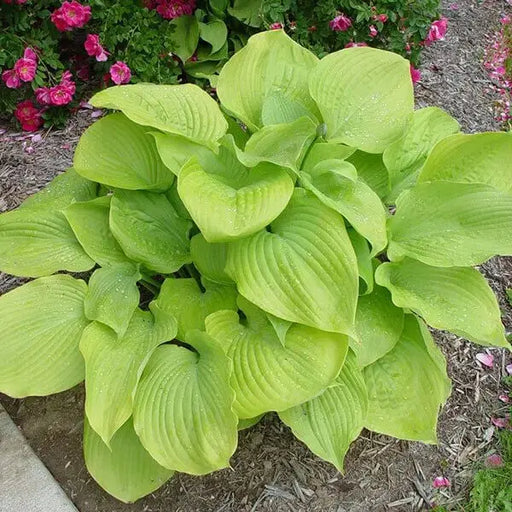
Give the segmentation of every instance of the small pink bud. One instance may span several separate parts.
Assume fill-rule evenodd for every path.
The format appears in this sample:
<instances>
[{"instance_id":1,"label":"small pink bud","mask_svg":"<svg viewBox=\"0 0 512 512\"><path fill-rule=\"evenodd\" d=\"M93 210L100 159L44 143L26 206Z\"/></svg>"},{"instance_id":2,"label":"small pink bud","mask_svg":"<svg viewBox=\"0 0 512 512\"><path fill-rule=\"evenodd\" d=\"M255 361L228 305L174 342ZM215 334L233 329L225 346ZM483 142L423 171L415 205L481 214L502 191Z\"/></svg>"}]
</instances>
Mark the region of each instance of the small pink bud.
<instances>
[{"instance_id":1,"label":"small pink bud","mask_svg":"<svg viewBox=\"0 0 512 512\"><path fill-rule=\"evenodd\" d=\"M485 465L488 467L494 468L503 466L504 463L502 457L498 454L492 454L486 458Z\"/></svg>"},{"instance_id":2,"label":"small pink bud","mask_svg":"<svg viewBox=\"0 0 512 512\"><path fill-rule=\"evenodd\" d=\"M439 488L450 487L451 485L450 481L445 477L439 476L434 478L433 483L433 487L435 488Z\"/></svg>"}]
</instances>

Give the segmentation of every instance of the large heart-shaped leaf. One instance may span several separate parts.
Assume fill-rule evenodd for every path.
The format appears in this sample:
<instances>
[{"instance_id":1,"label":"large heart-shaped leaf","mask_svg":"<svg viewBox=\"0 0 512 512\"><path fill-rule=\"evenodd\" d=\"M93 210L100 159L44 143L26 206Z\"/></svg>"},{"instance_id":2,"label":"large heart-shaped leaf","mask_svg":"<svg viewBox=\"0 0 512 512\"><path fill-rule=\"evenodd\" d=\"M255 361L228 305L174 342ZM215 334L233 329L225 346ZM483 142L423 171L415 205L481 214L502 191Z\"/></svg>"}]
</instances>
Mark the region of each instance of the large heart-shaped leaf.
<instances>
[{"instance_id":1,"label":"large heart-shaped leaf","mask_svg":"<svg viewBox=\"0 0 512 512\"><path fill-rule=\"evenodd\" d=\"M183 167L178 178L178 193L207 242L225 242L255 233L274 220L285 208L293 192L294 185L292 180L284 169L269 163L263 163L250 170L234 175L231 169L227 169L222 175L209 172L201 167L197 159L193 159Z\"/></svg>"},{"instance_id":2,"label":"large heart-shaped leaf","mask_svg":"<svg viewBox=\"0 0 512 512\"><path fill-rule=\"evenodd\" d=\"M372 244L372 256L384 249L387 245L386 224L386 211L378 195L365 183L357 178L356 170L351 163L340 160L326 160L308 171L300 173L300 180L304 188L312 192L326 205L344 216L354 228Z\"/></svg>"},{"instance_id":3,"label":"large heart-shaped leaf","mask_svg":"<svg viewBox=\"0 0 512 512\"><path fill-rule=\"evenodd\" d=\"M61 209L77 201L87 201L95 198L97 194L98 184L88 180L79 175L73 168L69 168L67 171L57 176L44 188L33 195L28 197L19 208L36 207L41 207Z\"/></svg>"},{"instance_id":4,"label":"large heart-shaped leaf","mask_svg":"<svg viewBox=\"0 0 512 512\"><path fill-rule=\"evenodd\" d=\"M279 413L280 419L291 428L295 436L306 444L311 451L320 457L332 463L339 471L343 471L344 459L350 445L358 436L363 428L366 417L368 405L367 391L362 372L357 366L354 354L349 352L343 368L334 383L319 396L303 404Z\"/></svg>"},{"instance_id":5,"label":"large heart-shaped leaf","mask_svg":"<svg viewBox=\"0 0 512 512\"><path fill-rule=\"evenodd\" d=\"M126 503L131 503L156 490L172 477L173 471L159 465L142 446L133 428L133 423L130 419L119 429L108 447L91 427L86 419L84 423L84 458L87 469L92 476L103 489L116 498Z\"/></svg>"},{"instance_id":6,"label":"large heart-shaped leaf","mask_svg":"<svg viewBox=\"0 0 512 512\"><path fill-rule=\"evenodd\" d=\"M78 347L81 335L88 322L85 316L83 303L87 289L85 282L60 274L38 279L13 290L0 297L0 391L14 397L22 397L32 395L48 395L71 388L84 379L84 363Z\"/></svg>"},{"instance_id":7,"label":"large heart-shaped leaf","mask_svg":"<svg viewBox=\"0 0 512 512\"><path fill-rule=\"evenodd\" d=\"M449 396L451 388L450 381L446 374L446 366L442 353L435 345L426 327L422 326L421 321L412 315L406 315L402 336L392 351L364 369L364 376L368 391L369 401L368 413L365 425L368 429L402 439L435 444L437 439L436 428L439 410Z\"/></svg>"},{"instance_id":8,"label":"large heart-shaped leaf","mask_svg":"<svg viewBox=\"0 0 512 512\"><path fill-rule=\"evenodd\" d=\"M211 45L211 52L214 53L221 49L224 45L227 39L227 35L228 33L226 25L222 20L217 18L213 18L212 20L207 23L199 23L200 33L201 39L205 41Z\"/></svg>"},{"instance_id":9,"label":"large heart-shaped leaf","mask_svg":"<svg viewBox=\"0 0 512 512\"><path fill-rule=\"evenodd\" d=\"M412 123L403 137L386 148L383 155L383 160L390 175L392 191L388 199L394 201L401 191L413 186L418 179L418 175L430 152L435 145L444 138L456 133L460 130L459 123L447 113L436 107L427 107L414 112Z\"/></svg>"},{"instance_id":10,"label":"large heart-shaped leaf","mask_svg":"<svg viewBox=\"0 0 512 512\"><path fill-rule=\"evenodd\" d=\"M276 30L253 35L246 46L235 54L225 65L220 74L217 86L217 93L223 106L238 118L254 132L263 126L262 113L265 101L278 93L281 97L279 103L286 103L289 111L295 112L295 118L284 119L280 122L289 122L303 116L309 111L314 116L318 111L308 91L308 76L318 61L314 54L297 44L282 31Z\"/></svg>"},{"instance_id":11,"label":"large heart-shaped leaf","mask_svg":"<svg viewBox=\"0 0 512 512\"><path fill-rule=\"evenodd\" d=\"M121 113L117 113L104 117L88 128L79 141L74 158L74 167L80 175L91 180L113 187L134 190L145 189L149 190L154 189L165 190L172 184L174 177L161 160L156 149L154 139L146 133L147 128L134 123Z\"/></svg>"},{"instance_id":12,"label":"large heart-shaped leaf","mask_svg":"<svg viewBox=\"0 0 512 512\"><path fill-rule=\"evenodd\" d=\"M141 276L136 266L129 263L122 263L114 266L97 269L90 278L88 291L84 304L86 317L92 321L98 321L112 328L119 336L123 336L134 312L139 303L140 297L137 282Z\"/></svg>"},{"instance_id":13,"label":"large heart-shaped leaf","mask_svg":"<svg viewBox=\"0 0 512 512\"><path fill-rule=\"evenodd\" d=\"M429 183L422 183L404 193L398 198L396 212L389 224L389 241L388 256L394 262L406 256L420 260L427 264L441 267L477 265L496 255L512 255L512 195L503 193L491 186L471 183L453 183L440 181Z\"/></svg>"},{"instance_id":14,"label":"large heart-shaped leaf","mask_svg":"<svg viewBox=\"0 0 512 512\"><path fill-rule=\"evenodd\" d=\"M369 153L382 153L385 148L403 135L411 119L414 106L413 86L410 77L410 62L394 53L367 47L355 47L332 53L323 58L318 65L311 73L309 81L311 95L316 102L327 126L327 140L344 143Z\"/></svg>"},{"instance_id":15,"label":"large heart-shaped leaf","mask_svg":"<svg viewBox=\"0 0 512 512\"><path fill-rule=\"evenodd\" d=\"M86 253L96 262L102 266L106 266L129 262L129 258L124 254L120 246L114 237L110 229L109 220L111 196L105 196L89 201L74 203L67 207L63 212L75 235Z\"/></svg>"},{"instance_id":16,"label":"large heart-shaped leaf","mask_svg":"<svg viewBox=\"0 0 512 512\"><path fill-rule=\"evenodd\" d=\"M359 366L364 367L378 360L394 348L402 333L404 322L404 313L402 309L394 305L387 289L376 285L373 292L359 298L356 313L356 330L359 338L350 340L350 346L356 355Z\"/></svg>"},{"instance_id":17,"label":"large heart-shaped leaf","mask_svg":"<svg viewBox=\"0 0 512 512\"><path fill-rule=\"evenodd\" d=\"M229 460L237 445L237 418L231 409L235 395L229 384L232 364L216 341L205 333L190 330L186 340L197 352L175 345L163 345L155 351L145 369L136 392L134 410L134 425L143 445L160 464L171 469L197 475L201 475L229 466Z\"/></svg>"},{"instance_id":18,"label":"large heart-shaped leaf","mask_svg":"<svg viewBox=\"0 0 512 512\"><path fill-rule=\"evenodd\" d=\"M443 140L433 149L419 177L419 182L438 181L444 181L488 184L504 192L512 192L512 138L509 133L479 133L470 135L464 134L454 135Z\"/></svg>"},{"instance_id":19,"label":"large heart-shaped leaf","mask_svg":"<svg viewBox=\"0 0 512 512\"><path fill-rule=\"evenodd\" d=\"M183 341L186 339L186 333L191 330L205 330L205 318L210 314L219 310L237 309L236 302L237 293L234 286L226 286L213 283L205 283L204 293L195 279L177 279L169 278L164 281L156 302L160 308L176 318L178 325L177 338Z\"/></svg>"},{"instance_id":20,"label":"large heart-shaped leaf","mask_svg":"<svg viewBox=\"0 0 512 512\"><path fill-rule=\"evenodd\" d=\"M93 322L85 329L79 346L85 360L86 374L86 395L85 412L92 427L108 446L116 431L125 423L132 413L134 395L142 370L156 347L162 342L173 339L177 331L176 321L172 320L164 329L150 312L138 309L133 313L128 329L124 335L120 336L107 326L99 322Z\"/></svg>"},{"instance_id":21,"label":"large heart-shaped leaf","mask_svg":"<svg viewBox=\"0 0 512 512\"><path fill-rule=\"evenodd\" d=\"M86 271L94 267L94 262L84 251L74 234L64 215L58 210L49 205L37 207L26 207L11 211L0 215L0 269L4 272L18 276L35 277L46 276L61 270L76 272Z\"/></svg>"},{"instance_id":22,"label":"large heart-shaped leaf","mask_svg":"<svg viewBox=\"0 0 512 512\"><path fill-rule=\"evenodd\" d=\"M193 84L173 85L161 85L142 83L119 87L112 87L95 94L90 101L93 106L121 110L129 119L138 124L152 127L167 133L181 135L193 141L209 146L214 147L216 141L224 135L227 129L227 123L215 100L207 93L199 87Z\"/></svg>"},{"instance_id":23,"label":"large heart-shaped leaf","mask_svg":"<svg viewBox=\"0 0 512 512\"><path fill-rule=\"evenodd\" d=\"M271 225L270 232L262 231L250 237L234 242L229 246L226 272L234 279L241 294L262 309L278 317L327 331L353 334L353 330L358 289L357 260L341 216L323 204L310 192L297 188L287 208Z\"/></svg>"},{"instance_id":24,"label":"large heart-shaped leaf","mask_svg":"<svg viewBox=\"0 0 512 512\"><path fill-rule=\"evenodd\" d=\"M234 311L219 311L206 318L206 331L222 344L227 355L233 362L233 370L230 383L236 394L234 410L239 418L251 418L269 411L282 411L308 400L317 395L333 382L342 367L348 348L348 339L344 335L326 332L298 324L293 324L286 334L286 341L284 347L279 339L266 315L256 307L244 301L240 305L248 319L245 325L241 325L238 313Z\"/></svg>"},{"instance_id":25,"label":"large heart-shaped leaf","mask_svg":"<svg viewBox=\"0 0 512 512\"><path fill-rule=\"evenodd\" d=\"M410 309L422 316L429 325L439 329L447 330L479 344L511 347L506 340L497 299L485 279L477 270L470 268L445 268L433 267L412 259L407 258L399 262L382 264L376 271L376 279L379 284L388 288L392 294L393 301L397 306Z\"/></svg>"},{"instance_id":26,"label":"large heart-shaped leaf","mask_svg":"<svg viewBox=\"0 0 512 512\"><path fill-rule=\"evenodd\" d=\"M186 263L190 263L189 242L188 233L191 227L191 222L179 217L170 203L164 195L141 191L128 191L116 190L112 199L110 214L110 228L125 253L132 259L143 264L148 268L156 272L171 273L177 270Z\"/></svg>"}]
</instances>

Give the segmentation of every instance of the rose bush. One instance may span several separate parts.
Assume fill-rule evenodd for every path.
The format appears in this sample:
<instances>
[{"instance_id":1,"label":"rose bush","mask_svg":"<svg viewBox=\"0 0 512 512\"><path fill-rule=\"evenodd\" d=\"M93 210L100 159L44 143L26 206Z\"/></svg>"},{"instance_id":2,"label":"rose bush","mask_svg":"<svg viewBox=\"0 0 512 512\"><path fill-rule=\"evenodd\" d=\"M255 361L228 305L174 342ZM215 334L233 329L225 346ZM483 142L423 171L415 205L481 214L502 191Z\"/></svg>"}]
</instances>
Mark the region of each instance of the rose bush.
<instances>
[{"instance_id":1,"label":"rose bush","mask_svg":"<svg viewBox=\"0 0 512 512\"><path fill-rule=\"evenodd\" d=\"M415 1L396 0L392 2L377 0L371 4L351 1L332 2L248 0L143 0L131 2L116 0L0 0L0 68L2 79L0 86L0 113L17 112L31 102L31 117L20 123L23 130L34 130L44 125L61 124L69 111L74 110L89 91L111 84L135 83L144 81L169 84L192 82L207 88L215 88L218 73L226 59L245 44L248 36L264 28L285 29L293 38L319 55L345 47L369 45L389 49L405 56L416 67L422 46L443 38L446 31L446 20L439 18L439 0ZM414 81L420 80L419 71L412 67L411 71Z\"/></svg>"}]
</instances>

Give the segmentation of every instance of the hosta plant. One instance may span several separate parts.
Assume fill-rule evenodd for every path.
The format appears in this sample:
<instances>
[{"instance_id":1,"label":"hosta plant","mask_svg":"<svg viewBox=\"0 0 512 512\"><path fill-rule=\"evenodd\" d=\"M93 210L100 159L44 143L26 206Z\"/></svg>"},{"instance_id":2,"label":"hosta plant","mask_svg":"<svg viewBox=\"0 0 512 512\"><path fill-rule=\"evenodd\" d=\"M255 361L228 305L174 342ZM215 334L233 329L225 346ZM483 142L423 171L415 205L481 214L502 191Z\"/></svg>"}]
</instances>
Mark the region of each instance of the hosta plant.
<instances>
[{"instance_id":1,"label":"hosta plant","mask_svg":"<svg viewBox=\"0 0 512 512\"><path fill-rule=\"evenodd\" d=\"M0 298L0 390L14 397L56 393L86 381L84 451L87 468L100 485L119 499L130 502L157 489L177 471L199 476L229 466L239 432L273 410L312 451L341 470L347 449L363 428L404 439L435 443L437 415L451 390L445 360L426 326L447 330L482 345L508 347L496 297L475 267L495 255L512 255L512 136L504 133L461 134L457 122L438 108L415 109L408 62L398 55L370 48L344 49L320 60L279 31L256 34L222 69L217 90L221 105L197 86L136 84L106 89L92 98L93 105L116 111L96 122L81 136L72 167L13 211L0 215L0 269L13 275L35 278Z\"/></svg>"}]
</instances>

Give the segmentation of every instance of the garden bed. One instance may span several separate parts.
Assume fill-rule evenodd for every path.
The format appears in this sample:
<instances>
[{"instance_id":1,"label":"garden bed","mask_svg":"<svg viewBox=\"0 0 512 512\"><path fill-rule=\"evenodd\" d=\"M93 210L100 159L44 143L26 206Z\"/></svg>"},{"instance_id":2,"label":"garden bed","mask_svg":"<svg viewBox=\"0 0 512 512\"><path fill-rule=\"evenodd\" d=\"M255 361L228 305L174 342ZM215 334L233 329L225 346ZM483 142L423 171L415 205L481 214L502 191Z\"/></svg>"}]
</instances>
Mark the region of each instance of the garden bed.
<instances>
[{"instance_id":1,"label":"garden bed","mask_svg":"<svg viewBox=\"0 0 512 512\"><path fill-rule=\"evenodd\" d=\"M479 350L454 336L437 333L436 338L447 357L454 390L440 418L438 447L399 441L365 431L350 450L346 463L346 476L341 476L334 467L311 454L274 415L269 414L256 427L240 433L240 448L232 458L232 467L201 478L179 475L157 492L130 506L121 504L102 491L86 471L81 452L81 436L83 425L83 386L55 396L17 400L2 397L1 401L37 453L82 512L219 511L283 511L362 512L386 510L406 511L419 510L428 502L446 503L448 508L466 497L475 463L483 458L493 445L493 428L489 417L500 413L500 382L506 363L504 352L493 348L495 369L486 369L476 361L475 355ZM477 1L461 0L456 11L445 2L445 13L450 23L447 40L426 50L424 58L423 78L417 88L419 106L436 105L443 107L459 120L465 132L499 129L493 119L492 98L487 92L490 84L480 64L485 46L485 34L496 28L501 13L508 8L505 1L487 1L479 5ZM66 130L47 133L38 141L25 136L6 133L0 136L0 211L12 209L69 165L78 137L93 119L89 110L82 110L70 122ZM505 289L512 286L512 258L500 258L487 263L483 270L500 299L508 332L512 329L512 310L505 298ZM446 476L452 483L451 489L433 492L432 479L440 475ZM5 292L18 283L17 279L0 274L0 291Z\"/></svg>"}]
</instances>

